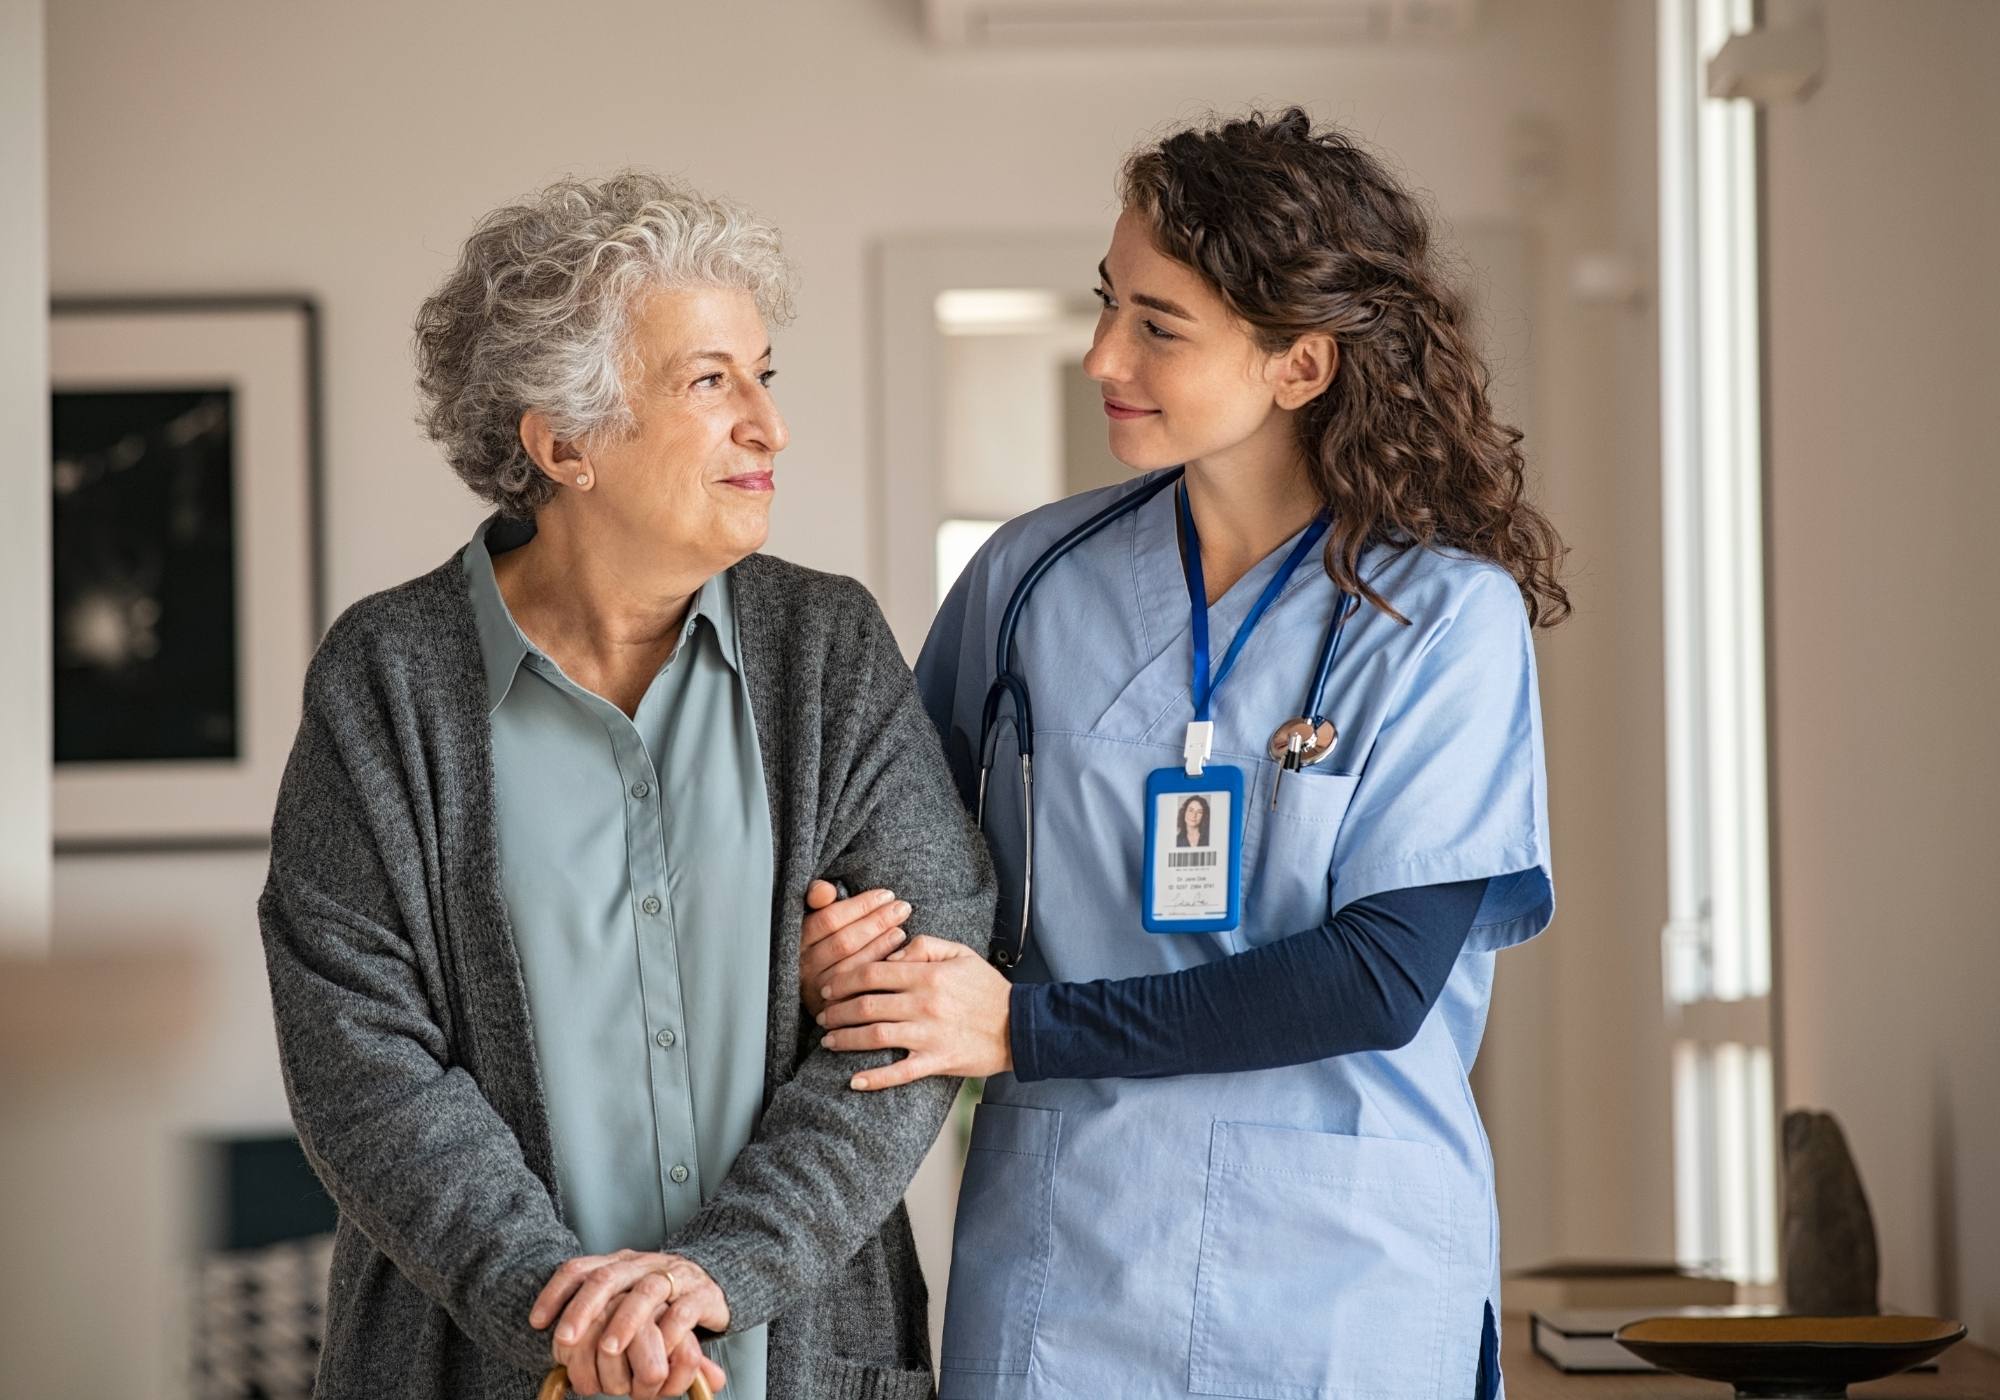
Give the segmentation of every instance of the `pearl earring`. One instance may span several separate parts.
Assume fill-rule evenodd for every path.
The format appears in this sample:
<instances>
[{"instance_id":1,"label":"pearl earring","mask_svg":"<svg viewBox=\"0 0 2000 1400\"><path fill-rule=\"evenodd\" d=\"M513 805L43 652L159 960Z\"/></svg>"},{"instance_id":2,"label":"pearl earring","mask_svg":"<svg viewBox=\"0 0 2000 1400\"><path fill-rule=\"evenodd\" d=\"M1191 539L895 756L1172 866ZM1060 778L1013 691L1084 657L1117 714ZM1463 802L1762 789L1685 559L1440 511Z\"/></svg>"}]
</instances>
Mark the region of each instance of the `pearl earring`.
<instances>
[{"instance_id":1,"label":"pearl earring","mask_svg":"<svg viewBox=\"0 0 2000 1400\"><path fill-rule=\"evenodd\" d=\"M586 472L578 474L575 479L577 487L589 487L591 480L590 474Z\"/></svg>"}]
</instances>

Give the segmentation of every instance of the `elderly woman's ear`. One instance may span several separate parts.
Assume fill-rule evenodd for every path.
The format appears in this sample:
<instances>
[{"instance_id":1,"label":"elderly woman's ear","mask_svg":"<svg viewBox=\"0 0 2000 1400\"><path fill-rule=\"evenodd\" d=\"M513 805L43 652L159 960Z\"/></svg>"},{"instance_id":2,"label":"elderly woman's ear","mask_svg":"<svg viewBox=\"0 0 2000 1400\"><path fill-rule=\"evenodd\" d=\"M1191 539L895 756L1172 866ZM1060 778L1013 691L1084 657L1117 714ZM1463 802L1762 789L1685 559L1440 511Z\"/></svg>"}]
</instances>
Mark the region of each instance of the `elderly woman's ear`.
<instances>
[{"instance_id":1,"label":"elderly woman's ear","mask_svg":"<svg viewBox=\"0 0 2000 1400\"><path fill-rule=\"evenodd\" d=\"M559 486L571 485L586 489L592 484L595 475L588 456L581 447L557 436L546 414L531 410L521 416L519 431L522 448L540 471Z\"/></svg>"}]
</instances>

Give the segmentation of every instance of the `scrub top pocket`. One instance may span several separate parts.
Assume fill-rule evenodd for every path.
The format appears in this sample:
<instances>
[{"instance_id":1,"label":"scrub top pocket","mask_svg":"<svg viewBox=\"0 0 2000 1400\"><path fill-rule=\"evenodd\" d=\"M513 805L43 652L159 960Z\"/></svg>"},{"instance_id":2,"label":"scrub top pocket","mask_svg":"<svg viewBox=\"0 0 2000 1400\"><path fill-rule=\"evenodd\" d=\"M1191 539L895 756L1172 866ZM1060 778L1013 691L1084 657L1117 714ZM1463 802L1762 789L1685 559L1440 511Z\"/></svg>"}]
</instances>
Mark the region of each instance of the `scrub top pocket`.
<instances>
[{"instance_id":1,"label":"scrub top pocket","mask_svg":"<svg viewBox=\"0 0 2000 1400\"><path fill-rule=\"evenodd\" d=\"M1059 1111L986 1102L978 1106L961 1185L949 1281L949 1304L940 1360L941 1370L998 1375L1027 1374L1050 1263L1055 1171L1062 1115Z\"/></svg>"},{"instance_id":2,"label":"scrub top pocket","mask_svg":"<svg viewBox=\"0 0 2000 1400\"><path fill-rule=\"evenodd\" d=\"M1213 1126L1187 1385L1191 1394L1286 1400L1430 1400L1438 1396L1453 1221L1439 1150L1427 1143L1217 1121Z\"/></svg>"},{"instance_id":3,"label":"scrub top pocket","mask_svg":"<svg viewBox=\"0 0 2000 1400\"><path fill-rule=\"evenodd\" d=\"M1271 807L1271 790L1276 764L1262 763L1248 776L1256 787L1245 795L1248 812L1245 845L1246 872L1250 875L1245 903L1257 916L1246 930L1247 942L1254 946L1322 925L1330 916L1329 884L1336 840L1359 781L1358 775L1300 771L1286 774L1278 785L1276 809Z\"/></svg>"}]
</instances>

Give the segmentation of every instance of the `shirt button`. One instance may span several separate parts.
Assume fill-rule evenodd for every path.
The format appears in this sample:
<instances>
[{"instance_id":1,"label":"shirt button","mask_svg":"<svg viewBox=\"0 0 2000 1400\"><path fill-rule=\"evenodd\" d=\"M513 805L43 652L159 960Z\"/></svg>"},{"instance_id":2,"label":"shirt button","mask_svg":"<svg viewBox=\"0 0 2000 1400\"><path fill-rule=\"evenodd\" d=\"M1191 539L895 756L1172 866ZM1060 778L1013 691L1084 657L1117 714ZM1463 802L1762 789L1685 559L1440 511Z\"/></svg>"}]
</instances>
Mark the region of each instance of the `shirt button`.
<instances>
[{"instance_id":1,"label":"shirt button","mask_svg":"<svg viewBox=\"0 0 2000 1400\"><path fill-rule=\"evenodd\" d=\"M631 787L631 794L636 799L645 799L650 793L651 789L649 784L644 781L638 781Z\"/></svg>"},{"instance_id":2,"label":"shirt button","mask_svg":"<svg viewBox=\"0 0 2000 1400\"><path fill-rule=\"evenodd\" d=\"M652 896L647 896L642 902L642 908L647 915L657 915L662 907L659 898Z\"/></svg>"},{"instance_id":3,"label":"shirt button","mask_svg":"<svg viewBox=\"0 0 2000 1400\"><path fill-rule=\"evenodd\" d=\"M675 1044L677 1038L674 1031L670 1029L661 1029L656 1034L656 1043L662 1048L672 1048Z\"/></svg>"},{"instance_id":4,"label":"shirt button","mask_svg":"<svg viewBox=\"0 0 2000 1400\"><path fill-rule=\"evenodd\" d=\"M686 1183L690 1172L686 1166L677 1164L669 1172L670 1179L676 1184Z\"/></svg>"}]
</instances>

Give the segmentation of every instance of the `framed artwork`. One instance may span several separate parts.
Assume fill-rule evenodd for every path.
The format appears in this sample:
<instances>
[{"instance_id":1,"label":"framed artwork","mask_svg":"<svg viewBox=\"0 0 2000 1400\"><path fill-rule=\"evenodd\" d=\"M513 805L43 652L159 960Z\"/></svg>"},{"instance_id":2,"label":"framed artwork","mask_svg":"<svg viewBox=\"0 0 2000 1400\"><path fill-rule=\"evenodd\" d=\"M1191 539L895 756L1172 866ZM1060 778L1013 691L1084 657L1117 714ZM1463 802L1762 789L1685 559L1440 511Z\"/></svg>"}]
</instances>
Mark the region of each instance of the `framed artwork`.
<instances>
[{"instance_id":1,"label":"framed artwork","mask_svg":"<svg viewBox=\"0 0 2000 1400\"><path fill-rule=\"evenodd\" d=\"M266 844L280 776L295 733L304 671L323 628L317 315L313 303L299 296L157 299L58 299L51 318L53 561L53 833L57 853L258 847Z\"/></svg>"}]
</instances>

